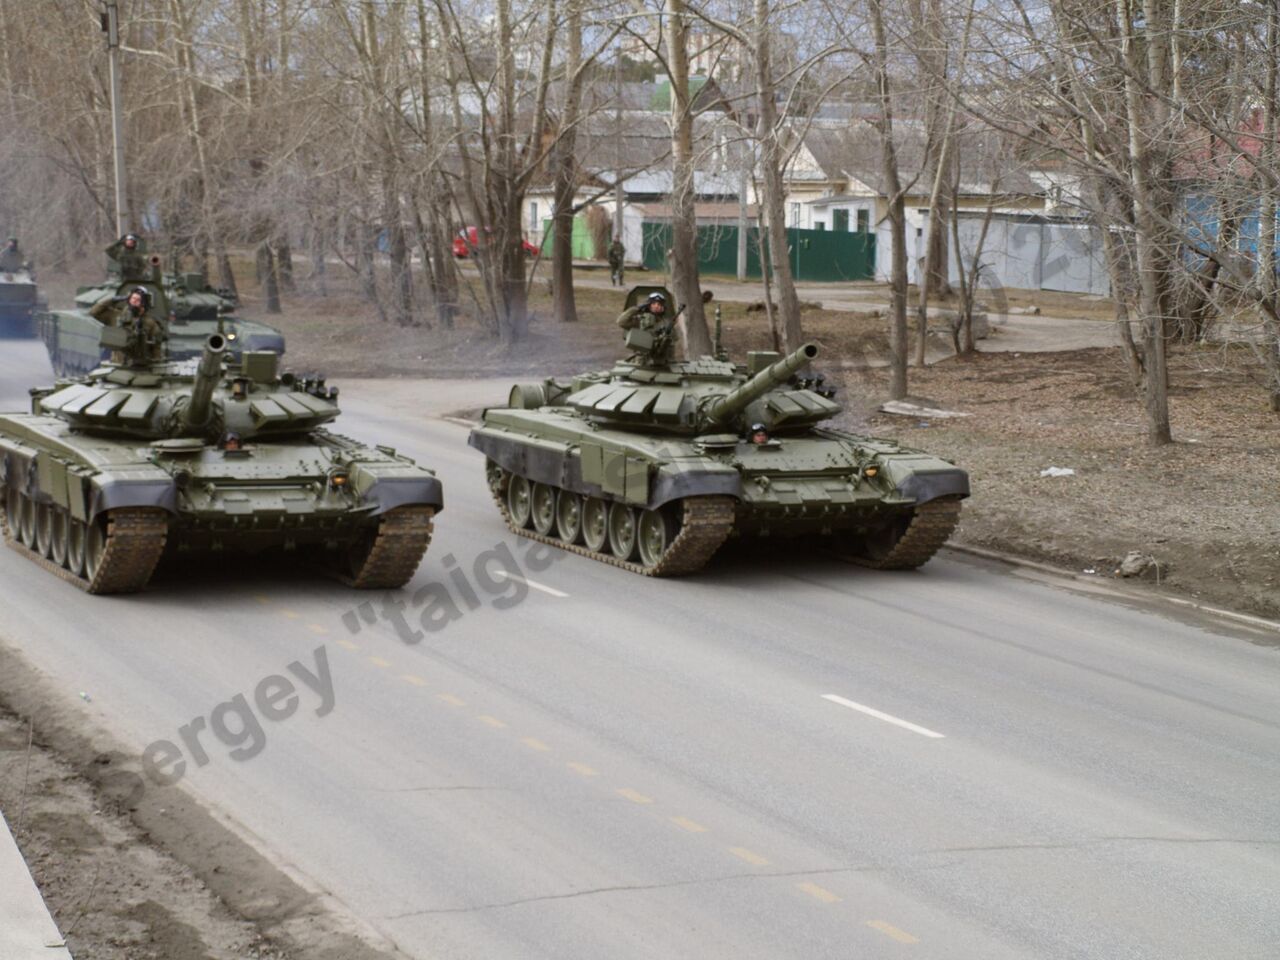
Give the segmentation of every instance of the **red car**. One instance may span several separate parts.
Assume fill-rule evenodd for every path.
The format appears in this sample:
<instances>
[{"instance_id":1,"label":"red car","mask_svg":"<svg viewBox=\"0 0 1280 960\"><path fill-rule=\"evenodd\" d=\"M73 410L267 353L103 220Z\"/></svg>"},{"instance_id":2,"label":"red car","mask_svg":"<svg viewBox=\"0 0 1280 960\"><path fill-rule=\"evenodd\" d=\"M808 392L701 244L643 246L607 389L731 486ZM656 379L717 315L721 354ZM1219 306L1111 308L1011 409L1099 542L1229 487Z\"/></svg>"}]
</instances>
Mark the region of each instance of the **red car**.
<instances>
[{"instance_id":1,"label":"red car","mask_svg":"<svg viewBox=\"0 0 1280 960\"><path fill-rule=\"evenodd\" d=\"M471 250L480 247L478 228L474 226L468 226L464 231L460 230L452 242L452 251L455 258L463 259L469 256ZM540 253L540 248L526 240L522 239L522 247L527 257L537 257ZM486 237L491 235L492 231L486 228Z\"/></svg>"}]
</instances>

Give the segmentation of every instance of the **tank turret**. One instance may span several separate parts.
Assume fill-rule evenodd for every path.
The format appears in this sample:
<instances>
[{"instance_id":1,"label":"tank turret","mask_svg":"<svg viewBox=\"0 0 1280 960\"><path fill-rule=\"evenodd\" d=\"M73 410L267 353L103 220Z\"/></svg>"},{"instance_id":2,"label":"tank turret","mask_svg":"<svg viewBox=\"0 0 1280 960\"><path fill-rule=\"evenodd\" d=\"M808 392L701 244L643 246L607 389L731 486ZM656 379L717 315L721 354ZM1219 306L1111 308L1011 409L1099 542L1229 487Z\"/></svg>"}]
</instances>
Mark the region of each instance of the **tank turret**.
<instances>
[{"instance_id":1,"label":"tank turret","mask_svg":"<svg viewBox=\"0 0 1280 960\"><path fill-rule=\"evenodd\" d=\"M788 380L819 355L819 347L813 343L807 343L792 353L761 371L741 385L711 403L706 410L706 420L710 423L724 423L770 391L786 384Z\"/></svg>"}]
</instances>

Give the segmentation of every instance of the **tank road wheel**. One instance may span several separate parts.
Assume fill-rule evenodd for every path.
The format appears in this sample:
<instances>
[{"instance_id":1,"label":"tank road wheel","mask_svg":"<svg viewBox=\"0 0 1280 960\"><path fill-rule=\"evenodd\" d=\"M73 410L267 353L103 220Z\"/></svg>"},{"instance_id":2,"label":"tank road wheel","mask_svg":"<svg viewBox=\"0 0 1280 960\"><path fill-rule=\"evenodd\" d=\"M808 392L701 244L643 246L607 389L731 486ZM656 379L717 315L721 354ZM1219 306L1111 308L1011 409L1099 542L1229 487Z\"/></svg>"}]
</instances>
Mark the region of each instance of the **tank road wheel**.
<instances>
[{"instance_id":1,"label":"tank road wheel","mask_svg":"<svg viewBox=\"0 0 1280 960\"><path fill-rule=\"evenodd\" d=\"M550 535L555 527L556 519L556 489L543 483L533 483L530 498L530 509L533 526L536 532L544 536Z\"/></svg>"},{"instance_id":2,"label":"tank road wheel","mask_svg":"<svg viewBox=\"0 0 1280 960\"><path fill-rule=\"evenodd\" d=\"M506 481L505 472L501 466L491 459L486 459L486 480L491 490L497 493L502 493Z\"/></svg>"},{"instance_id":3,"label":"tank road wheel","mask_svg":"<svg viewBox=\"0 0 1280 960\"><path fill-rule=\"evenodd\" d=\"M433 508L426 506L405 506L383 513L376 527L366 531L347 551L347 583L360 589L399 589L411 580L428 548L433 530Z\"/></svg>"},{"instance_id":4,"label":"tank road wheel","mask_svg":"<svg viewBox=\"0 0 1280 960\"><path fill-rule=\"evenodd\" d=\"M518 475L512 475L507 488L507 507L512 519L512 523L518 528L524 528L528 526L531 518L532 509L531 500L531 485L527 479Z\"/></svg>"},{"instance_id":5,"label":"tank road wheel","mask_svg":"<svg viewBox=\"0 0 1280 960\"><path fill-rule=\"evenodd\" d=\"M85 578L91 582L95 579L101 567L107 544L106 523L105 518L101 516L88 524L85 539Z\"/></svg>"},{"instance_id":6,"label":"tank road wheel","mask_svg":"<svg viewBox=\"0 0 1280 960\"><path fill-rule=\"evenodd\" d=\"M582 531L585 544L589 550L597 553L605 551L608 543L608 531L609 503L599 498L589 497L584 500L582 515Z\"/></svg>"},{"instance_id":7,"label":"tank road wheel","mask_svg":"<svg viewBox=\"0 0 1280 960\"><path fill-rule=\"evenodd\" d=\"M66 567L68 548L68 537L70 514L64 509L55 506L52 510L51 527L51 540L49 557L56 566Z\"/></svg>"},{"instance_id":8,"label":"tank road wheel","mask_svg":"<svg viewBox=\"0 0 1280 960\"><path fill-rule=\"evenodd\" d=\"M619 503L613 503L609 509L608 526L608 538L611 551L618 559L631 560L637 547L637 532L636 511L629 506Z\"/></svg>"},{"instance_id":9,"label":"tank road wheel","mask_svg":"<svg viewBox=\"0 0 1280 960\"><path fill-rule=\"evenodd\" d=\"M676 526L669 511L664 508L641 511L638 524L638 547L641 561L645 567L654 567L660 562L676 535Z\"/></svg>"},{"instance_id":10,"label":"tank road wheel","mask_svg":"<svg viewBox=\"0 0 1280 960\"><path fill-rule=\"evenodd\" d=\"M556 529L558 537L567 544L575 544L579 542L583 529L583 515L584 499L582 495L564 490L558 492L556 507Z\"/></svg>"},{"instance_id":11,"label":"tank road wheel","mask_svg":"<svg viewBox=\"0 0 1280 960\"><path fill-rule=\"evenodd\" d=\"M942 498L919 505L909 514L898 517L854 543L854 559L857 563L876 569L904 570L917 568L929 560L947 541L959 520L961 503L957 498Z\"/></svg>"},{"instance_id":12,"label":"tank road wheel","mask_svg":"<svg viewBox=\"0 0 1280 960\"><path fill-rule=\"evenodd\" d=\"M68 533L66 565L71 574L78 578L85 578L87 527L86 522L72 518L68 521Z\"/></svg>"},{"instance_id":13,"label":"tank road wheel","mask_svg":"<svg viewBox=\"0 0 1280 960\"><path fill-rule=\"evenodd\" d=\"M50 503L38 503L36 507L36 550L43 557L48 558L52 557L53 529L53 520L55 509Z\"/></svg>"},{"instance_id":14,"label":"tank road wheel","mask_svg":"<svg viewBox=\"0 0 1280 960\"><path fill-rule=\"evenodd\" d=\"M21 524L22 495L17 487L11 484L6 487L5 494L5 517L9 535L15 538L19 536Z\"/></svg>"},{"instance_id":15,"label":"tank road wheel","mask_svg":"<svg viewBox=\"0 0 1280 960\"><path fill-rule=\"evenodd\" d=\"M37 511L35 502L23 493L20 497L18 533L20 541L27 546L34 549L36 544Z\"/></svg>"}]
</instances>

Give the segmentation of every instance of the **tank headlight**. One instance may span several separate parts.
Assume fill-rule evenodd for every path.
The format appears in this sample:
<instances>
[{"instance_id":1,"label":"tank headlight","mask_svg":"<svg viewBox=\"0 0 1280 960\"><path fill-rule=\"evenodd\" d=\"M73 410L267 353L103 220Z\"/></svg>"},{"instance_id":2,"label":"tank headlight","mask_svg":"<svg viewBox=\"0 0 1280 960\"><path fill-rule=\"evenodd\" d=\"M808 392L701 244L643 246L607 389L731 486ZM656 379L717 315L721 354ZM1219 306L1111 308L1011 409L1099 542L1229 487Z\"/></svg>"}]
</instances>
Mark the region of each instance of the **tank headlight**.
<instances>
[{"instance_id":1,"label":"tank headlight","mask_svg":"<svg viewBox=\"0 0 1280 960\"><path fill-rule=\"evenodd\" d=\"M330 475L330 482L333 488L340 490L348 485L349 479L349 475L345 472L335 472Z\"/></svg>"},{"instance_id":2,"label":"tank headlight","mask_svg":"<svg viewBox=\"0 0 1280 960\"><path fill-rule=\"evenodd\" d=\"M874 465L864 468L864 476L868 478L874 478L878 473L878 467Z\"/></svg>"}]
</instances>

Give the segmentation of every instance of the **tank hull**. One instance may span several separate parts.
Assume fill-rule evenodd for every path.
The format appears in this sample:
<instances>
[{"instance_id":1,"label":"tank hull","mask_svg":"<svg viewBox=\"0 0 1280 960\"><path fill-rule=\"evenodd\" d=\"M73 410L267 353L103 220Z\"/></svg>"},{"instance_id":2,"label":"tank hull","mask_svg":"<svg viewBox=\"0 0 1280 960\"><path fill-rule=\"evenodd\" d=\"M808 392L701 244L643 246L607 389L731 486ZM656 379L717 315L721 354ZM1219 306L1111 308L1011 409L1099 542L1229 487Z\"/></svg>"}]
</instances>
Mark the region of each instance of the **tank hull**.
<instances>
[{"instance_id":1,"label":"tank hull","mask_svg":"<svg viewBox=\"0 0 1280 960\"><path fill-rule=\"evenodd\" d=\"M892 442L819 427L756 446L734 436L668 437L612 428L591 422L570 409L544 407L533 409L489 409L468 442L488 458L490 487L500 487L499 505L514 530L538 533L533 522L511 514L510 478L633 509L637 518L681 512L688 501L702 499L733 504L728 536L761 537L824 536L864 557L871 566L919 566L947 539L959 515L959 501L969 495L968 475L952 463ZM886 559L859 548L896 525L902 535L915 523L914 548ZM624 557L640 572L648 572L643 556ZM930 550L921 555L927 527Z\"/></svg>"},{"instance_id":2,"label":"tank hull","mask_svg":"<svg viewBox=\"0 0 1280 960\"><path fill-rule=\"evenodd\" d=\"M142 587L163 557L185 552L246 553L280 549L322 559L328 554L344 556L367 540L369 550L398 548L411 554L381 563L393 573L364 583L348 569L334 569L357 586L397 586L413 572L429 541L431 518L443 508L441 485L434 475L408 459L319 429L303 437L253 444L233 453L200 443L170 447L138 441L91 438L74 432L64 420L38 414L0 415L0 472L6 540L36 561L91 592L130 592ZM115 577L106 589L95 589L93 571L69 559L76 535L107 550L113 531L133 544L129 549L152 557L150 570L134 569L131 576ZM338 463L345 479L339 488L332 480Z\"/></svg>"}]
</instances>

